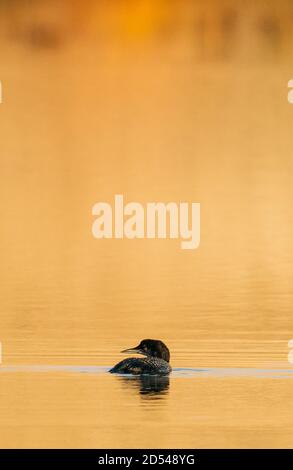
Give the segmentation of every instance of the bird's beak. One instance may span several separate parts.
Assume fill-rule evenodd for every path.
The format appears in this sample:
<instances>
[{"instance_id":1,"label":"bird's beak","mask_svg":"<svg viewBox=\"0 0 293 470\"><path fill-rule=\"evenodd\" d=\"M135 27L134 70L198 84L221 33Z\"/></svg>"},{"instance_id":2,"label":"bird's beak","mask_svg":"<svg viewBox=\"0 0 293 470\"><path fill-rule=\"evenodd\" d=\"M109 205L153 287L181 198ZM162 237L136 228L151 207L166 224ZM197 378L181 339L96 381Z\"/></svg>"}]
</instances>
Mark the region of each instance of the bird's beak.
<instances>
[{"instance_id":1,"label":"bird's beak","mask_svg":"<svg viewBox=\"0 0 293 470\"><path fill-rule=\"evenodd\" d=\"M137 345L137 347L126 349L121 351L121 353L130 353L143 354L143 355L145 354L143 350L141 350Z\"/></svg>"}]
</instances>

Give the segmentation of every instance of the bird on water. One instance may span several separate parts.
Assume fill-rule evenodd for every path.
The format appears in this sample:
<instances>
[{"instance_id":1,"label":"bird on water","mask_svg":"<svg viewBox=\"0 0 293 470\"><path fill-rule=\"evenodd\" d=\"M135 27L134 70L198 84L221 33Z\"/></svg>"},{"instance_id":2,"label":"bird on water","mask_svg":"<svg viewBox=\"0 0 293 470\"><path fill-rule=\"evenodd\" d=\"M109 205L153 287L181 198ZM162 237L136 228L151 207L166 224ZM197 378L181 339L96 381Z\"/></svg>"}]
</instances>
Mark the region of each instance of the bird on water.
<instances>
[{"instance_id":1,"label":"bird on water","mask_svg":"<svg viewBox=\"0 0 293 470\"><path fill-rule=\"evenodd\" d=\"M114 366L109 372L112 373L124 374L143 375L168 375L172 370L172 369L169 363L170 359L170 352L166 345L161 340L143 339L138 346L121 351L123 353L134 353L147 356L143 358L130 357L123 360Z\"/></svg>"}]
</instances>

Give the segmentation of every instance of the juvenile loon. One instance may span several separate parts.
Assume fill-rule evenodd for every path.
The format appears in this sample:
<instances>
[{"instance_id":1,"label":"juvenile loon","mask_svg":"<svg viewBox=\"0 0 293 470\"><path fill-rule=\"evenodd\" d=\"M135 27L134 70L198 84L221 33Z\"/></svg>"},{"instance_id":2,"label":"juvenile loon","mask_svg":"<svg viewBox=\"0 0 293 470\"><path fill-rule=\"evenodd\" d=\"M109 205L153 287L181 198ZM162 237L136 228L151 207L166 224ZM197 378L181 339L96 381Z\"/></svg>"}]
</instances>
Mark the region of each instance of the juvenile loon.
<instances>
[{"instance_id":1,"label":"juvenile loon","mask_svg":"<svg viewBox=\"0 0 293 470\"><path fill-rule=\"evenodd\" d=\"M142 375L146 374L151 375L168 375L172 370L169 363L170 357L169 349L161 340L143 339L138 346L121 351L122 353L131 352L143 355L148 357L142 358L126 358L114 366L109 372L114 373L125 374Z\"/></svg>"}]
</instances>

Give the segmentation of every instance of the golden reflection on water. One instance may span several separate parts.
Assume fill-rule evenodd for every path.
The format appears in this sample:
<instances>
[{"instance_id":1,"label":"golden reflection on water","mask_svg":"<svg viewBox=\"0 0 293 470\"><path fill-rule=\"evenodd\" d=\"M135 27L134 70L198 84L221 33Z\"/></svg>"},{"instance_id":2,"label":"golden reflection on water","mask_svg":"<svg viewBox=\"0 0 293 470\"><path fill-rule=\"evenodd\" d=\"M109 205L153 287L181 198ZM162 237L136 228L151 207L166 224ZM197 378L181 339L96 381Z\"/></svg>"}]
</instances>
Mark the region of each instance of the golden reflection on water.
<instances>
[{"instance_id":1,"label":"golden reflection on water","mask_svg":"<svg viewBox=\"0 0 293 470\"><path fill-rule=\"evenodd\" d=\"M289 368L287 341L293 336L292 311L293 238L291 133L293 108L287 103L287 82L293 76L289 57L292 51L291 2L259 2L244 10L240 2L168 2L163 1L81 2L68 1L58 2L1 2L1 78L4 100L0 107L0 205L1 213L0 326L4 365L51 364L111 365L121 359L119 351L147 336L160 338L170 346L172 367L234 367ZM154 384L139 379L129 380L104 374L5 372L0 373L1 447L266 447L292 446L291 380L244 378L196 378L172 377ZM94 240L91 234L91 208L96 201L112 201L119 192L128 201L200 201L202 216L201 246L196 251L181 251L177 240Z\"/></svg>"}]
</instances>

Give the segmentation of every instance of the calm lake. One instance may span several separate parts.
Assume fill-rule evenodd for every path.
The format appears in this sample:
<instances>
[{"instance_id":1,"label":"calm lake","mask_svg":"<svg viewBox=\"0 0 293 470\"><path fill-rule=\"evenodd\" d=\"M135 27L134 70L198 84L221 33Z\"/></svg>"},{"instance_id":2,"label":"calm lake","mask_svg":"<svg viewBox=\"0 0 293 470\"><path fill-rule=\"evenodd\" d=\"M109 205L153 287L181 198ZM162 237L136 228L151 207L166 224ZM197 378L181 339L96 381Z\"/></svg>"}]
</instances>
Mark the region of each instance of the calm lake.
<instances>
[{"instance_id":1,"label":"calm lake","mask_svg":"<svg viewBox=\"0 0 293 470\"><path fill-rule=\"evenodd\" d=\"M244 9L241 1L172 1L168 7L163 0L81 2L52 0L41 2L0 2L0 43L2 98L0 109L0 338L3 358L0 367L0 447L119 448L293 447L293 363L288 362L288 341L293 338L293 170L292 145L293 105L288 104L288 81L293 78L292 60L293 44L292 21L293 7L290 1L261 1ZM201 206L201 243L197 250L181 250L179 240L137 239L95 239L92 234L92 206L101 200L113 204L114 194L123 194L126 202L199 202ZM162 339L170 348L173 371L169 378L112 376L107 369L125 357L119 351L134 346L143 338Z\"/></svg>"}]
</instances>

